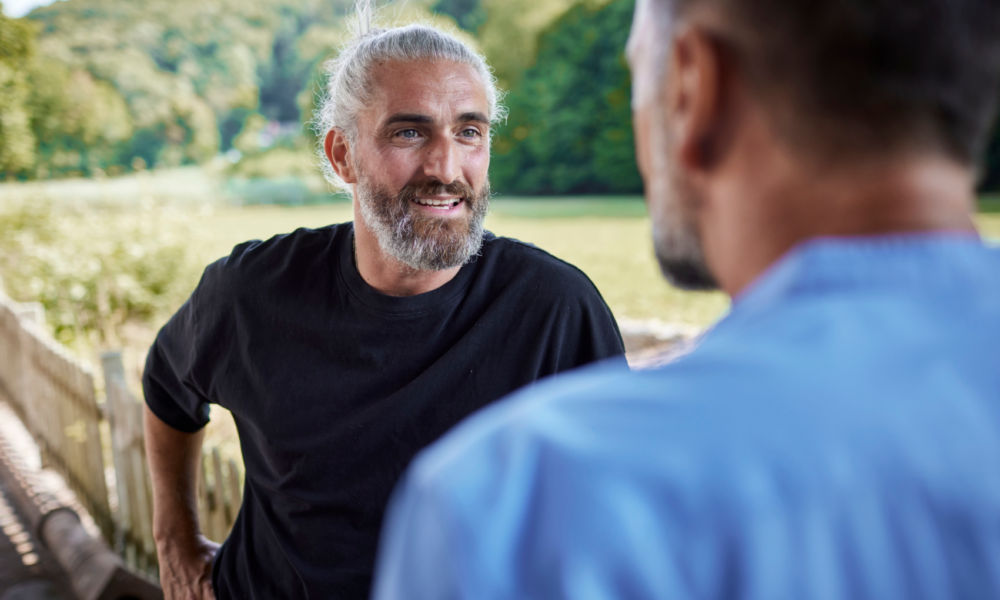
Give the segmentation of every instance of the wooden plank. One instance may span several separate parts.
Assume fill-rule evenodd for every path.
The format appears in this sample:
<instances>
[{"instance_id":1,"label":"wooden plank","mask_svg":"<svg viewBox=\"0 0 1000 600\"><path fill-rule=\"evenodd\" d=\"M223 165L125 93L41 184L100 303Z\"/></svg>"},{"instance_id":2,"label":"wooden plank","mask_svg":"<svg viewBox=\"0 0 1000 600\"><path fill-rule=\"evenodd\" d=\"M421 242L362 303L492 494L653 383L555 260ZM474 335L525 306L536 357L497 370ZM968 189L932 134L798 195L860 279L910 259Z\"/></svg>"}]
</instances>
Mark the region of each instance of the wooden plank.
<instances>
[{"instance_id":1,"label":"wooden plank","mask_svg":"<svg viewBox=\"0 0 1000 600\"><path fill-rule=\"evenodd\" d=\"M46 332L40 310L28 310L29 315L19 319L6 296L1 296L0 304L0 339L4 348L0 349L0 383L8 400L19 414L42 451L43 465L55 468L63 477L106 535L110 536L110 513L104 472L100 420L92 376L87 368ZM32 317L38 323L30 324Z\"/></svg>"},{"instance_id":2,"label":"wooden plank","mask_svg":"<svg viewBox=\"0 0 1000 600\"><path fill-rule=\"evenodd\" d=\"M132 475L133 479L132 484L135 489L135 506L139 523L138 536L141 542L144 556L151 558L155 553L155 545L152 532L152 499L148 492L149 488L148 481L149 476L144 449L144 439L142 425L142 408L139 402L129 395L130 426L132 435L131 448L133 470Z\"/></svg>"},{"instance_id":3,"label":"wooden plank","mask_svg":"<svg viewBox=\"0 0 1000 600\"><path fill-rule=\"evenodd\" d=\"M210 515L210 498L204 456L199 461L198 496L199 503L199 524L204 535L213 541L217 541L212 526Z\"/></svg>"},{"instance_id":4,"label":"wooden plank","mask_svg":"<svg viewBox=\"0 0 1000 600\"><path fill-rule=\"evenodd\" d=\"M228 516L228 522L230 531L235 521L242 506L242 494L240 472L235 461L231 459L228 462L229 505L230 509Z\"/></svg>"},{"instance_id":5,"label":"wooden plank","mask_svg":"<svg viewBox=\"0 0 1000 600\"><path fill-rule=\"evenodd\" d=\"M128 487L127 475L130 471L127 467L126 418L124 400L121 388L105 372L106 401L112 449L112 460L116 475L115 479L118 498L118 509L115 519L119 533L117 537L125 544L133 543L132 496ZM108 367L106 361L102 361L106 371Z\"/></svg>"},{"instance_id":6,"label":"wooden plank","mask_svg":"<svg viewBox=\"0 0 1000 600\"><path fill-rule=\"evenodd\" d=\"M224 478L220 453L217 447L213 447L210 452L213 475L213 489L215 501L215 505L213 513L213 530L219 537L224 539L228 534L229 529L226 514L227 509L225 495L227 489L224 483Z\"/></svg>"}]
</instances>

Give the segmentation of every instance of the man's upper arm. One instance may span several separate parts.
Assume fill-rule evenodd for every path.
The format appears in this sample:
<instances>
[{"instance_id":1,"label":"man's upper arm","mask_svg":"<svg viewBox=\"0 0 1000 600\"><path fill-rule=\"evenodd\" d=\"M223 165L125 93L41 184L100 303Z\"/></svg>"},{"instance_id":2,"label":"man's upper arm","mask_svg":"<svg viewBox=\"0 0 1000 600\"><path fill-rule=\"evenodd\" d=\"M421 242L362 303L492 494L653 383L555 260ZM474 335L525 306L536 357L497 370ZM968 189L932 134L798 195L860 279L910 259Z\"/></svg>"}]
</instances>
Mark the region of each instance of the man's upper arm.
<instances>
[{"instance_id":1,"label":"man's upper arm","mask_svg":"<svg viewBox=\"0 0 1000 600\"><path fill-rule=\"evenodd\" d=\"M201 390L206 388L198 382L199 371L204 369L205 362L220 354L221 348L215 347L220 311L212 309L226 293L219 287L223 260L207 268L198 286L188 301L177 311L160 331L148 354L143 377L143 388L147 407L164 423L182 432L193 433L204 427L209 421L209 399Z\"/></svg>"}]
</instances>

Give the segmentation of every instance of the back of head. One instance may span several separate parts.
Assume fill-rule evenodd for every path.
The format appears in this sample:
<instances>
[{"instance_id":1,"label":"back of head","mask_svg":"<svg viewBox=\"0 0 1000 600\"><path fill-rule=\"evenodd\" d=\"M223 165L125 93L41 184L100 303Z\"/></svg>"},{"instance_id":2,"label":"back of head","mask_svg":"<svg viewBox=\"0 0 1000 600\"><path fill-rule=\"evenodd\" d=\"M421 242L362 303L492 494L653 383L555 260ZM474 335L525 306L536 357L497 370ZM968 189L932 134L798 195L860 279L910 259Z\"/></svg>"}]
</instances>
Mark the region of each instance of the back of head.
<instances>
[{"instance_id":1,"label":"back of head","mask_svg":"<svg viewBox=\"0 0 1000 600\"><path fill-rule=\"evenodd\" d=\"M358 135L358 113L368 104L374 92L372 78L373 67L386 62L449 61L472 66L480 76L490 107L489 117L493 122L504 115L494 77L483 56L452 35L429 25L414 24L398 27L377 27L376 0L357 0L350 40L341 48L338 56L326 63L327 79L323 96L314 116L313 126L320 140L318 150L325 177L336 186L344 186L325 156L322 140L327 132L335 128L341 130L352 143L356 143Z\"/></svg>"},{"instance_id":2,"label":"back of head","mask_svg":"<svg viewBox=\"0 0 1000 600\"><path fill-rule=\"evenodd\" d=\"M776 109L771 111L782 134L800 146L836 153L910 150L943 152L962 164L972 165L983 151L994 114L1000 76L1000 3L995 0L654 0L669 18L661 19L666 25L699 10L713 11L723 24L719 40L730 49L752 91Z\"/></svg>"}]
</instances>

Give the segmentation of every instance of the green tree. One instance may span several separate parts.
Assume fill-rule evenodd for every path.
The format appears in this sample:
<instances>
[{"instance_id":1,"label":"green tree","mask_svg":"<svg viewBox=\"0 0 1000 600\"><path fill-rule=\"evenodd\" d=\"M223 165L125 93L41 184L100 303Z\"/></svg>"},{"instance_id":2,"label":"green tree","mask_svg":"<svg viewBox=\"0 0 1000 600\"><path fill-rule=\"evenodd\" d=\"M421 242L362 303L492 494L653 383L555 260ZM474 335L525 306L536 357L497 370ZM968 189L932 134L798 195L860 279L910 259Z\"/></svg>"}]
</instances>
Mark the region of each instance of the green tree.
<instances>
[{"instance_id":1,"label":"green tree","mask_svg":"<svg viewBox=\"0 0 1000 600\"><path fill-rule=\"evenodd\" d=\"M440 0L432 7L432 11L447 15L453 18L460 27L466 31L476 33L481 25L487 20L487 11L482 5L481 0Z\"/></svg>"},{"instance_id":2,"label":"green tree","mask_svg":"<svg viewBox=\"0 0 1000 600\"><path fill-rule=\"evenodd\" d=\"M615 193L639 193L643 187L635 163L630 100L630 78L623 54L635 0L616 0L603 8L582 4L573 7L540 35L536 64L526 71L506 100L510 112L507 122L497 130L491 173L494 188L502 192L522 194Z\"/></svg>"},{"instance_id":3,"label":"green tree","mask_svg":"<svg viewBox=\"0 0 1000 600\"><path fill-rule=\"evenodd\" d=\"M10 176L24 171L33 165L35 158L35 139L30 126L30 121L28 69L34 54L35 32L31 24L21 19L10 19L2 13L2 3L0 3L0 171Z\"/></svg>"},{"instance_id":4,"label":"green tree","mask_svg":"<svg viewBox=\"0 0 1000 600\"><path fill-rule=\"evenodd\" d=\"M571 7L581 0L481 0L481 7L487 18L477 31L480 45L493 67L500 87L509 90L516 86L524 72L535 64L540 33L546 30ZM606 4L608 0L602 0L599 4Z\"/></svg>"},{"instance_id":5,"label":"green tree","mask_svg":"<svg viewBox=\"0 0 1000 600\"><path fill-rule=\"evenodd\" d=\"M338 25L349 0L212 0L69 0L32 11L30 18L42 26L39 44L40 53L65 65L70 71L87 71L97 80L110 82L124 97L135 131L133 138L119 148L119 159L127 163L139 156L149 165L206 162L218 152L222 138L230 143L248 115L259 112L278 120L297 120L296 94L306 85L315 56L301 56L295 42L308 28Z\"/></svg>"},{"instance_id":6,"label":"green tree","mask_svg":"<svg viewBox=\"0 0 1000 600\"><path fill-rule=\"evenodd\" d=\"M118 156L118 147L130 138L133 132L132 120L124 98L109 82L98 80L85 70L72 70L58 61L39 56L31 65L29 78L31 86L30 104L32 109L31 126L38 143L37 150L38 157L37 174L43 177L54 175L80 173L91 175L98 169L105 170L121 161Z\"/></svg>"}]
</instances>

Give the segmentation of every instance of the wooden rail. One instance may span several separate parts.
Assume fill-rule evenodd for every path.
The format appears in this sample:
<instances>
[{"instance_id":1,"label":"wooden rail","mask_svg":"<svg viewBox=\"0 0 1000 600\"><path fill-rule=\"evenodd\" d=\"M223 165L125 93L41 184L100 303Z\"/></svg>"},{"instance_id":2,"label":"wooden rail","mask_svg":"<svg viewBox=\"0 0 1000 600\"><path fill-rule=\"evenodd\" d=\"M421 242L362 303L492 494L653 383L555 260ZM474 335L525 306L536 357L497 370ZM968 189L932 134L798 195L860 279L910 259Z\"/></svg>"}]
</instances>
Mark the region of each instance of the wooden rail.
<instances>
[{"instance_id":1,"label":"wooden rail","mask_svg":"<svg viewBox=\"0 0 1000 600\"><path fill-rule=\"evenodd\" d=\"M43 311L36 305L18 305L0 291L0 399L10 403L42 451L43 465L58 471L94 519L107 543L122 555L129 566L158 576L158 564L152 532L153 503L143 435L143 404L126 387L120 353L107 353L102 359L105 389L104 403L99 403L91 370L45 332ZM242 472L233 459L223 463L217 448L205 448L199 480L199 518L204 535L217 542L225 540L241 508ZM113 479L113 494L109 493L108 481Z\"/></svg>"}]
</instances>

